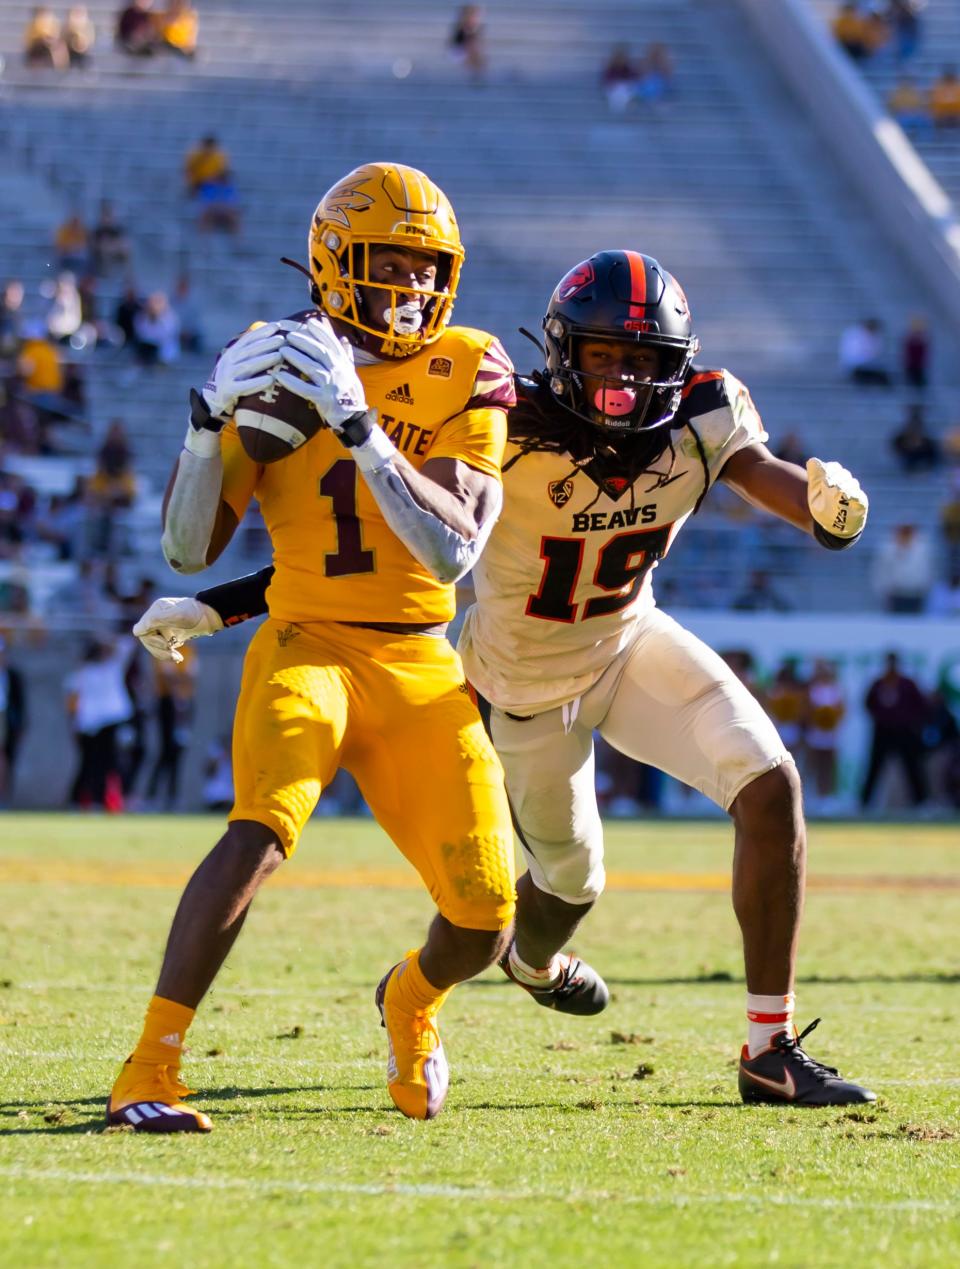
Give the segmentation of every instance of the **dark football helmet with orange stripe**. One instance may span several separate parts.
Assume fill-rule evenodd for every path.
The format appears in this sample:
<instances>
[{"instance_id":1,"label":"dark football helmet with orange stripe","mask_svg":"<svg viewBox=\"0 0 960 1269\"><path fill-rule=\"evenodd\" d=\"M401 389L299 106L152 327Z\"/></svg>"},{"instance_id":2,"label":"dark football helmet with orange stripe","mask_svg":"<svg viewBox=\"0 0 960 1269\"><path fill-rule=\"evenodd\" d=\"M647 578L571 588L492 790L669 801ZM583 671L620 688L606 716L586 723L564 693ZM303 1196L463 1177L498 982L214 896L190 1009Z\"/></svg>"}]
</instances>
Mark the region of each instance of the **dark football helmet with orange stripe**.
<instances>
[{"instance_id":1,"label":"dark football helmet with orange stripe","mask_svg":"<svg viewBox=\"0 0 960 1269\"><path fill-rule=\"evenodd\" d=\"M547 354L548 382L556 400L591 425L616 433L636 432L670 424L677 412L686 375L699 348L685 294L674 278L652 257L624 249L598 252L569 271L555 288L543 321ZM585 339L634 343L657 350L660 363L654 380L603 379L600 391L587 394L578 356L578 344Z\"/></svg>"}]
</instances>

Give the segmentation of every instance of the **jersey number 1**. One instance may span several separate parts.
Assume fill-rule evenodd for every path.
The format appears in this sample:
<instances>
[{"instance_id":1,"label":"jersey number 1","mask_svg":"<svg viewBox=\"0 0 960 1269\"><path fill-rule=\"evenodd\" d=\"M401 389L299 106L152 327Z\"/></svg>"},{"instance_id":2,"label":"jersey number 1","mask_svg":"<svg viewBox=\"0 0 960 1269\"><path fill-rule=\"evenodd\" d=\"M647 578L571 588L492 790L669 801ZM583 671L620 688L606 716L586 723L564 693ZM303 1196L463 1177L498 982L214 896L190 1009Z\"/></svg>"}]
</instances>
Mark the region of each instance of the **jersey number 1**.
<instances>
[{"instance_id":1,"label":"jersey number 1","mask_svg":"<svg viewBox=\"0 0 960 1269\"><path fill-rule=\"evenodd\" d=\"M337 531L337 550L324 555L324 571L327 578L375 572L374 551L363 548L361 526L357 513L357 490L358 470L353 459L336 460L319 481L320 496L330 498Z\"/></svg>"},{"instance_id":2,"label":"jersey number 1","mask_svg":"<svg viewBox=\"0 0 960 1269\"><path fill-rule=\"evenodd\" d=\"M653 564L667 553L671 525L655 529L619 534L605 543L599 553L593 582L598 588L615 593L590 598L583 607L582 620L607 615L627 607L638 595L645 575ZM538 592L528 598L526 613L544 620L568 623L576 622L579 605L573 602L582 566L585 541L581 538L557 538L543 537L539 553L546 563Z\"/></svg>"}]
</instances>

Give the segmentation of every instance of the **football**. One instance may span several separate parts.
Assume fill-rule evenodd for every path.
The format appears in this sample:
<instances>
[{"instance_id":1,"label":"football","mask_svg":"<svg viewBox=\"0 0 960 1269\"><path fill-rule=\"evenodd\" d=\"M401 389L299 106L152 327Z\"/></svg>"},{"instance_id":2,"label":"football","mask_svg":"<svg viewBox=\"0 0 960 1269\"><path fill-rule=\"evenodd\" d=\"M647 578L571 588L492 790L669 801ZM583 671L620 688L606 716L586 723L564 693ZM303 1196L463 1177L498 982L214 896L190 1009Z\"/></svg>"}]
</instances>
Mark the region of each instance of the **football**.
<instances>
[{"instance_id":1,"label":"football","mask_svg":"<svg viewBox=\"0 0 960 1269\"><path fill-rule=\"evenodd\" d=\"M254 461L262 465L274 463L288 456L314 436L326 424L313 405L279 384L273 383L259 393L239 399L234 415L239 437L246 453ZM311 310L270 325L281 331L291 332L305 326L307 319L317 315Z\"/></svg>"}]
</instances>

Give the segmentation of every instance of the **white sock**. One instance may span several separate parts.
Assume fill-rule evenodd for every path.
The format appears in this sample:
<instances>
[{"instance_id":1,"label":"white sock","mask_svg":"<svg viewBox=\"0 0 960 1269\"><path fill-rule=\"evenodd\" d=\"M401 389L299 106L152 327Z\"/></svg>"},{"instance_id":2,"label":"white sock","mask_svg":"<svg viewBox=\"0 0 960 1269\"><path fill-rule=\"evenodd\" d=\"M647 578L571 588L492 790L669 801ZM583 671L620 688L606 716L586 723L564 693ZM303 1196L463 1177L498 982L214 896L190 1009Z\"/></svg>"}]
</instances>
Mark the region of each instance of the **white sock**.
<instances>
[{"instance_id":1,"label":"white sock","mask_svg":"<svg viewBox=\"0 0 960 1269\"><path fill-rule=\"evenodd\" d=\"M537 968L529 965L521 959L517 953L515 943L511 943L509 954L509 964L512 974L517 980L525 985L536 988L548 988L554 985L560 978L562 971L559 961L559 957L555 954L546 968Z\"/></svg>"},{"instance_id":2,"label":"white sock","mask_svg":"<svg viewBox=\"0 0 960 1269\"><path fill-rule=\"evenodd\" d=\"M795 997L793 992L782 995L771 995L755 994L747 992L748 1043L748 1057L752 1058L768 1046L773 1037L785 1031L792 1032Z\"/></svg>"}]
</instances>

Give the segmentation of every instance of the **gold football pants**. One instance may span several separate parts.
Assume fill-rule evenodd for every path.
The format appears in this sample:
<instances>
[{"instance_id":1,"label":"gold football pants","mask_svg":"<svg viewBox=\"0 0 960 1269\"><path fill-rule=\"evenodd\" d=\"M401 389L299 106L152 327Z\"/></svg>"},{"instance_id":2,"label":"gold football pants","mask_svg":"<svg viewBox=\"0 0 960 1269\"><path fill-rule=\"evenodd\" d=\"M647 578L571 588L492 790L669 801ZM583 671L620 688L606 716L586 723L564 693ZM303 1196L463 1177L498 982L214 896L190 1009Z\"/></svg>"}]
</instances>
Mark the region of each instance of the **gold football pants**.
<instances>
[{"instance_id":1,"label":"gold football pants","mask_svg":"<svg viewBox=\"0 0 960 1269\"><path fill-rule=\"evenodd\" d=\"M466 688L460 659L445 639L422 635L400 635L335 623L296 626L268 619L253 637L246 656L233 736L235 802L229 820L255 820L273 829L289 857L321 794L341 765L352 773L377 821L419 873L441 913L457 927L491 930L504 928L512 918L514 902L513 834L501 767Z\"/></svg>"}]
</instances>

